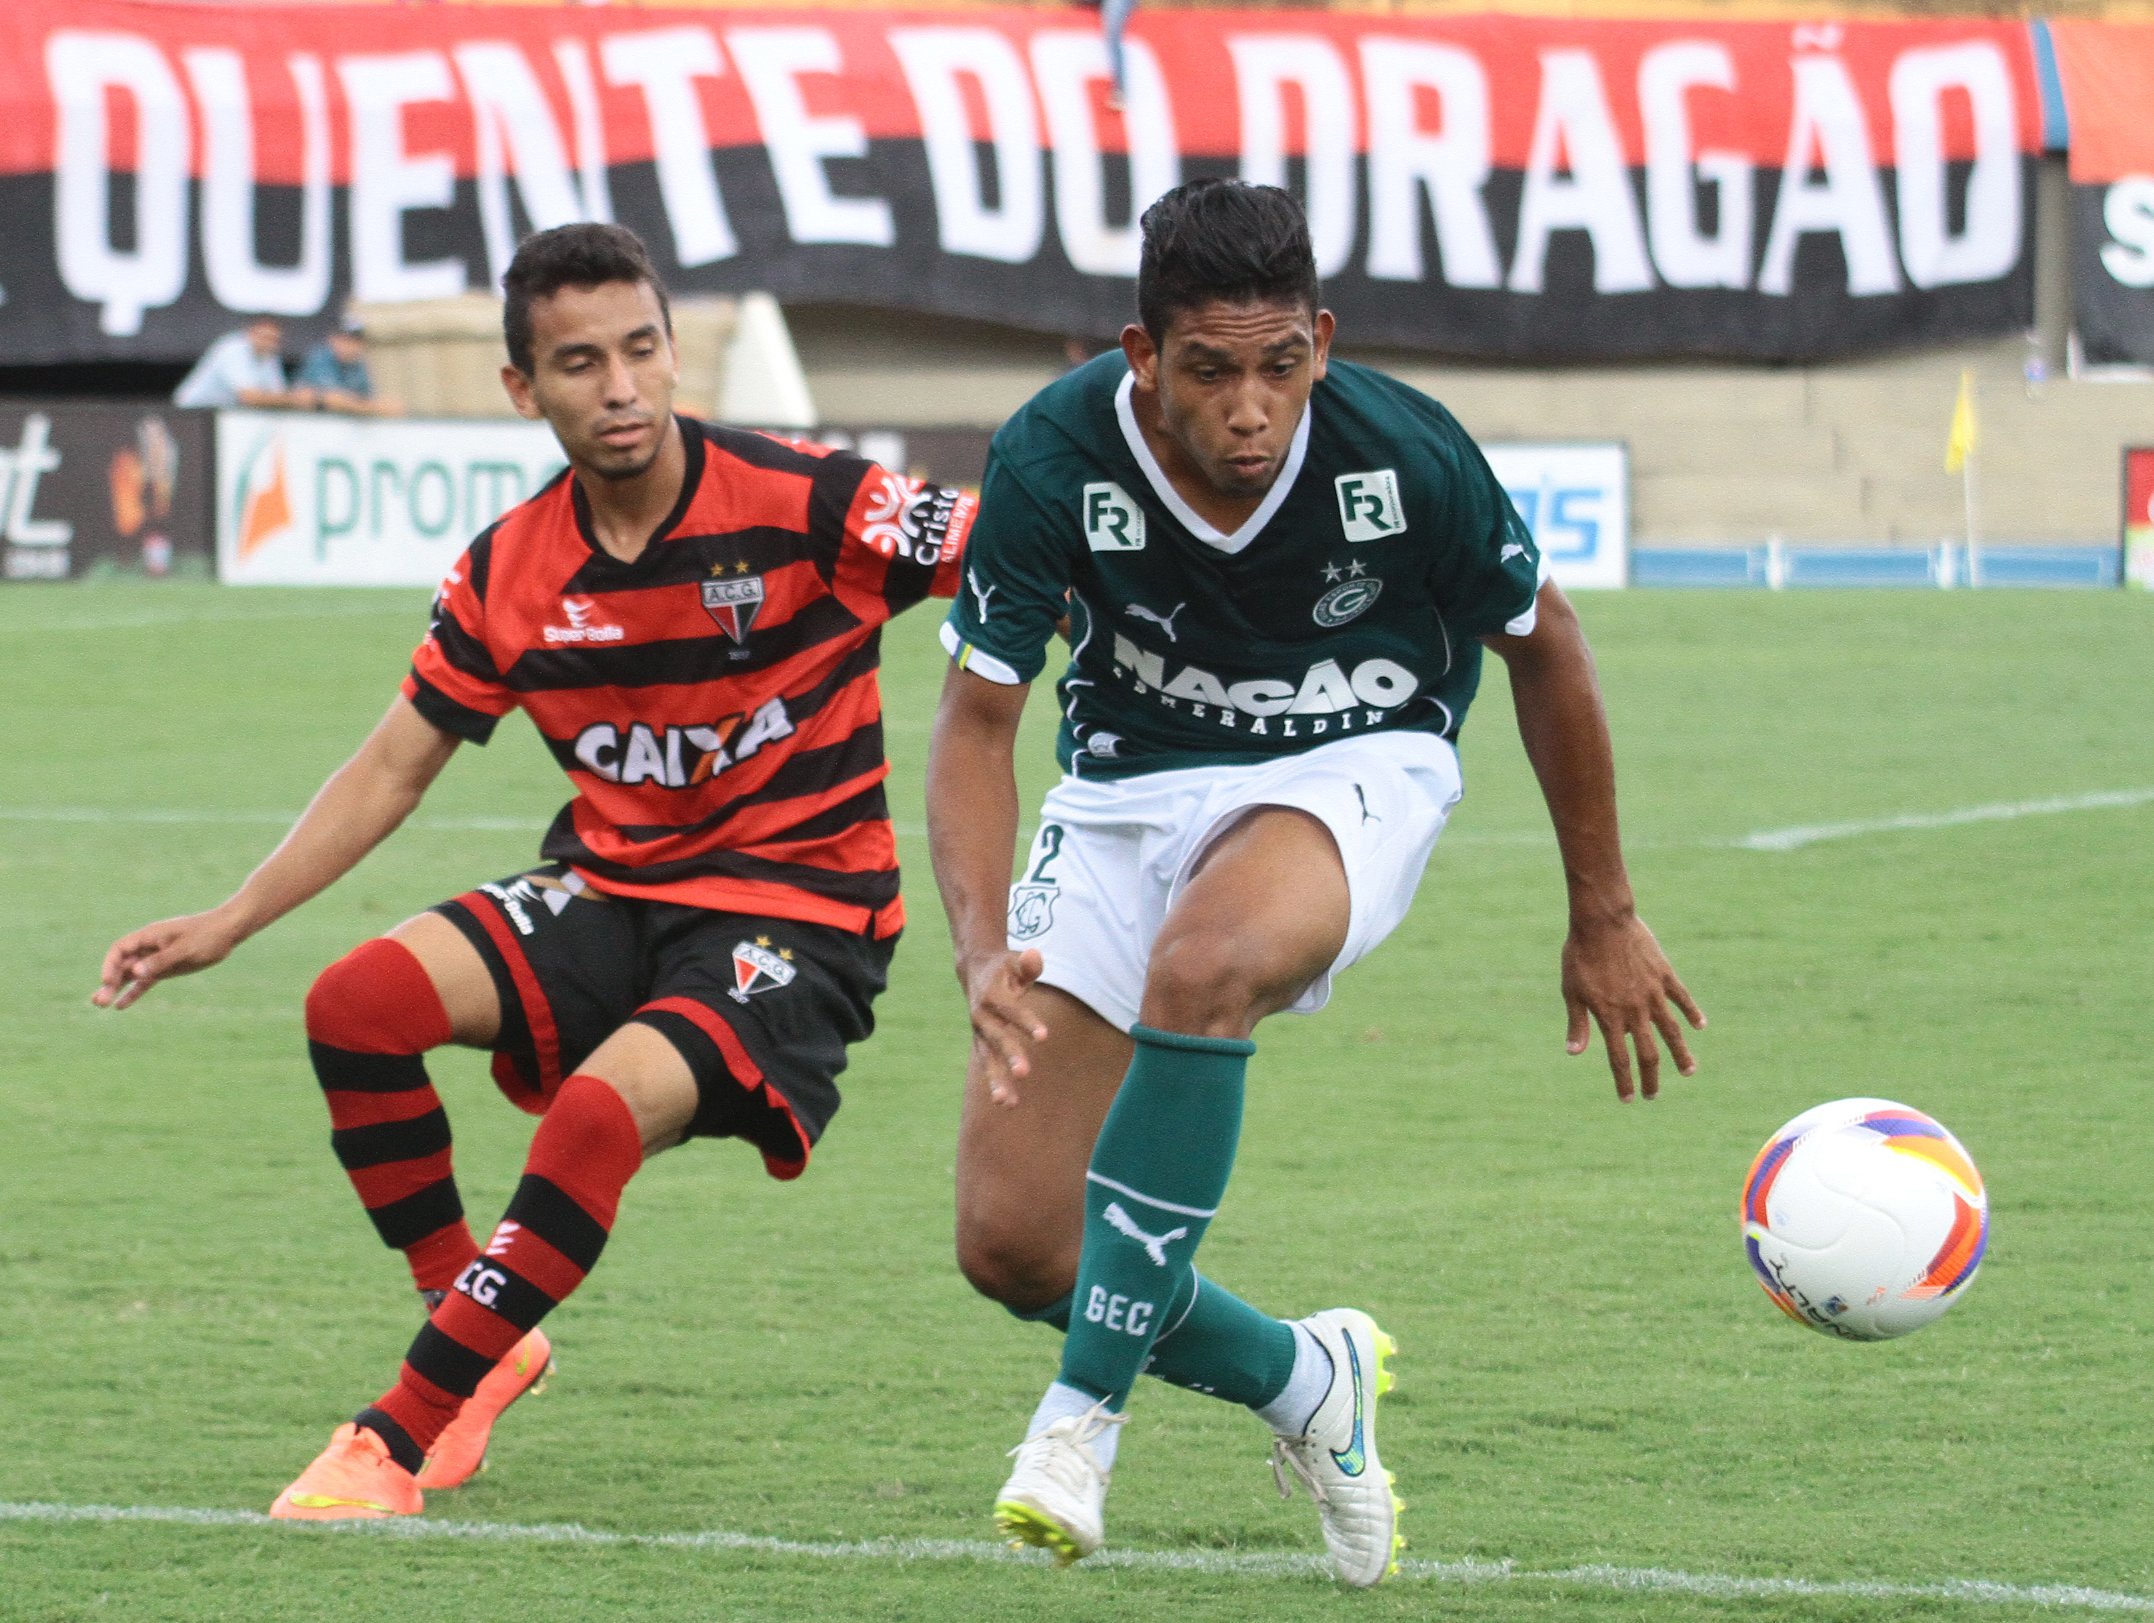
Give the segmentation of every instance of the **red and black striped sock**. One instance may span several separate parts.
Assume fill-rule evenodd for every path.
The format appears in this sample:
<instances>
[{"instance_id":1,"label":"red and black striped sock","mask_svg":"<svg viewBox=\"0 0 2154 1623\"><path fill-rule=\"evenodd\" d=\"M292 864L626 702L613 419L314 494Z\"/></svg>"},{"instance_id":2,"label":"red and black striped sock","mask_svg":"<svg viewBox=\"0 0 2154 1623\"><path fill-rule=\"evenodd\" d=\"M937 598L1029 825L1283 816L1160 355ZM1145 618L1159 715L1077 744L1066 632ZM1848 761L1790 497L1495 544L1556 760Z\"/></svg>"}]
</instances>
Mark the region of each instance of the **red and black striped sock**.
<instances>
[{"instance_id":1,"label":"red and black striped sock","mask_svg":"<svg viewBox=\"0 0 2154 1623\"><path fill-rule=\"evenodd\" d=\"M452 1175L450 1127L420 1055L451 1040L450 1020L428 974L409 949L390 938L369 940L322 973L308 994L305 1009L309 1051L330 1111L333 1147L384 1243L404 1252L420 1291L446 1289L477 1252Z\"/></svg>"},{"instance_id":2,"label":"red and black striped sock","mask_svg":"<svg viewBox=\"0 0 2154 1623\"><path fill-rule=\"evenodd\" d=\"M589 1273L605 1247L623 1189L642 1163L641 1135L627 1105L608 1083L579 1073L562 1083L535 1135L521 1182L486 1250L465 1268L409 1349L396 1386L356 1418L383 1437L397 1461L413 1472L483 1377Z\"/></svg>"}]
</instances>

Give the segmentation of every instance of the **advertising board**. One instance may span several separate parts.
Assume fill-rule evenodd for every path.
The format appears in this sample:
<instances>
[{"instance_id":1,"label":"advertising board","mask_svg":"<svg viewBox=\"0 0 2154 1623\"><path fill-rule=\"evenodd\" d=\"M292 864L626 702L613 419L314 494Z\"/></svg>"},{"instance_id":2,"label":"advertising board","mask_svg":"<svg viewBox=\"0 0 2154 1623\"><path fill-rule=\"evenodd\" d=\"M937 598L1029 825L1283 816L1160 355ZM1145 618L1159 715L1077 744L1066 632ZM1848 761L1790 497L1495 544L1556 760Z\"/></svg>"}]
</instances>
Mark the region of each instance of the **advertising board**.
<instances>
[{"instance_id":1,"label":"advertising board","mask_svg":"<svg viewBox=\"0 0 2154 1623\"><path fill-rule=\"evenodd\" d=\"M435 585L476 533L546 483L564 465L556 441L543 423L360 420L277 412L228 411L216 414L218 575L227 583L246 585Z\"/></svg>"},{"instance_id":2,"label":"advertising board","mask_svg":"<svg viewBox=\"0 0 2154 1623\"><path fill-rule=\"evenodd\" d=\"M165 403L34 401L0 402L0 579L12 581L60 580L111 572L159 575L207 573L211 539L209 480L210 425L206 414L177 411Z\"/></svg>"},{"instance_id":3,"label":"advertising board","mask_svg":"<svg viewBox=\"0 0 2154 1623\"><path fill-rule=\"evenodd\" d=\"M1483 446L1490 465L1524 519L1558 583L1566 590L1623 587L1629 581L1629 479L1627 446L1611 443L1496 443Z\"/></svg>"},{"instance_id":4,"label":"advertising board","mask_svg":"<svg viewBox=\"0 0 2154 1623\"><path fill-rule=\"evenodd\" d=\"M435 585L472 537L515 503L536 492L563 464L557 444L544 424L465 421L359 421L286 413L233 411L217 413L216 548L220 578L241 585ZM1623 586L1629 567L1628 450L1619 443L1497 443L1485 447L1490 462L1566 589ZM910 429L823 427L802 436L853 451L918 477L969 487L979 483L992 434L986 429Z\"/></svg>"},{"instance_id":5,"label":"advertising board","mask_svg":"<svg viewBox=\"0 0 2154 1623\"><path fill-rule=\"evenodd\" d=\"M2129 447L2124 450L2122 539L2124 554L2124 578L2127 584L2154 590L2154 447Z\"/></svg>"}]
</instances>

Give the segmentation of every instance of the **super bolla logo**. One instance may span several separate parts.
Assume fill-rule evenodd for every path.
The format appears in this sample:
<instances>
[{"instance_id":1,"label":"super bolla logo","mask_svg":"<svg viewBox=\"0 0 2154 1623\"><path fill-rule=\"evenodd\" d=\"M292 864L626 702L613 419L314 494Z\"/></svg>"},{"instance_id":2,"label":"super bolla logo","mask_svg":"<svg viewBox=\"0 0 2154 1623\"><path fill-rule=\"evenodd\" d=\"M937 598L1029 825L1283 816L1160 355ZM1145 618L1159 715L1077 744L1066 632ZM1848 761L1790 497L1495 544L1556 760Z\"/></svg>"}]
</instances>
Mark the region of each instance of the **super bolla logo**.
<instances>
[{"instance_id":1,"label":"super bolla logo","mask_svg":"<svg viewBox=\"0 0 2154 1623\"><path fill-rule=\"evenodd\" d=\"M572 749L580 766L607 782L630 786L652 784L672 790L699 787L733 765L751 758L766 744L790 736L794 730L782 698L774 697L751 714L730 716L708 725L654 727L639 720L627 724L595 723L581 730Z\"/></svg>"}]
</instances>

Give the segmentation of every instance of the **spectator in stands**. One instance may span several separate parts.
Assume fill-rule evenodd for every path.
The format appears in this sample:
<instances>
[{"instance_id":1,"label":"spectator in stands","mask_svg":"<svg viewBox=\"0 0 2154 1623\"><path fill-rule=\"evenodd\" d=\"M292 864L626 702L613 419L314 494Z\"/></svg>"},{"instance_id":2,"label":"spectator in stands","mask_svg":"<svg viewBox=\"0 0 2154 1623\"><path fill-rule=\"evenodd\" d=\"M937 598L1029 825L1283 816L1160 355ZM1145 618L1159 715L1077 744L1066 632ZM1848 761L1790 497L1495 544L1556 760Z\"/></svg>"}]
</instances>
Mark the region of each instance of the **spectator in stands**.
<instances>
[{"instance_id":1,"label":"spectator in stands","mask_svg":"<svg viewBox=\"0 0 2154 1623\"><path fill-rule=\"evenodd\" d=\"M298 379L300 387L314 390L319 409L367 415L397 415L402 411L398 401L376 396L366 356L364 321L354 312L348 310L337 327L326 339L309 350L302 363Z\"/></svg>"},{"instance_id":2,"label":"spectator in stands","mask_svg":"<svg viewBox=\"0 0 2154 1623\"><path fill-rule=\"evenodd\" d=\"M174 404L183 407L228 407L239 406L305 409L318 405L316 391L305 387L293 388L287 384L280 353L282 329L276 318L259 314L244 329L221 336L205 352L174 393Z\"/></svg>"}]
</instances>

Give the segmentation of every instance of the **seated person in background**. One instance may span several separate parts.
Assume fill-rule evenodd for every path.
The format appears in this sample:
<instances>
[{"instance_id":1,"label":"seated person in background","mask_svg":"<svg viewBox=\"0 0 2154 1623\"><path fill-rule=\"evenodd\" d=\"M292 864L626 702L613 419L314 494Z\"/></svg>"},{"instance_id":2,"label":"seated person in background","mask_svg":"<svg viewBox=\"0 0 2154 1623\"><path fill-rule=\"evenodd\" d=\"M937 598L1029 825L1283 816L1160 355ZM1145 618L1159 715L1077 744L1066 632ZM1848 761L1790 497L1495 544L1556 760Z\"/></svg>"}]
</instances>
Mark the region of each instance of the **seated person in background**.
<instances>
[{"instance_id":1,"label":"seated person in background","mask_svg":"<svg viewBox=\"0 0 2154 1623\"><path fill-rule=\"evenodd\" d=\"M174 392L174 404L183 407L255 407L308 409L318 405L316 392L308 387L288 388L280 353L282 326L273 316L257 315L243 329L223 335L210 346Z\"/></svg>"},{"instance_id":2,"label":"seated person in background","mask_svg":"<svg viewBox=\"0 0 2154 1623\"><path fill-rule=\"evenodd\" d=\"M308 351L302 362L298 378L299 387L314 391L320 409L367 415L399 415L402 409L399 401L376 397L366 355L364 323L356 313L347 312L336 330Z\"/></svg>"}]
</instances>

